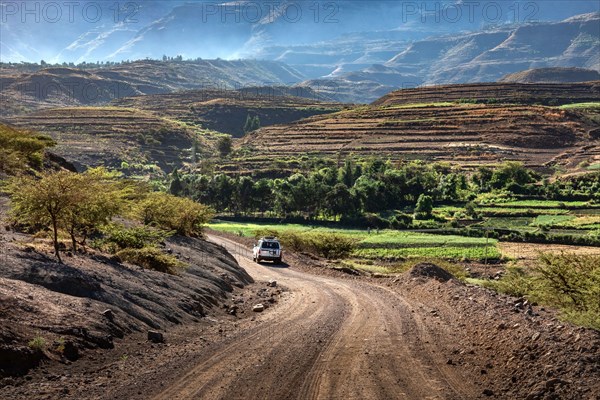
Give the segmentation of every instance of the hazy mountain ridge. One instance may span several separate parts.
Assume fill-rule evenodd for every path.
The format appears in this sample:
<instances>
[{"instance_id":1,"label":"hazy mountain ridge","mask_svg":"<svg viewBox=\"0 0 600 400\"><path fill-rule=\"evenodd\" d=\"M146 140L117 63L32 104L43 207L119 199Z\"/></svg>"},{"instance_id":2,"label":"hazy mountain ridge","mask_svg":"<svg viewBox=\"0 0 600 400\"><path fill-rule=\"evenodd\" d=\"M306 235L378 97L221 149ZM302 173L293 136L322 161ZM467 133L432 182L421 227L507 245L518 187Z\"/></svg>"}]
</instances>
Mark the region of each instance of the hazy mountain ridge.
<instances>
[{"instance_id":1,"label":"hazy mountain ridge","mask_svg":"<svg viewBox=\"0 0 600 400\"><path fill-rule=\"evenodd\" d=\"M251 86L291 85L304 79L301 74L285 64L274 61L241 60L233 61L220 60L176 61L156 61L147 60L117 65L105 68L85 70L73 68L48 68L33 72L20 73L18 69L0 69L0 91L3 103L2 114L9 114L43 106L78 105L89 105L106 103L116 98L148 94L169 93L181 90L198 89L236 89Z\"/></svg>"},{"instance_id":2,"label":"hazy mountain ridge","mask_svg":"<svg viewBox=\"0 0 600 400\"><path fill-rule=\"evenodd\" d=\"M399 88L454 83L493 82L508 74L534 68L549 67L578 67L600 71L600 12L578 16L561 22L539 23L467 34L456 37L434 37L412 43L409 47L381 66L377 65L358 72L352 72L335 77L340 97L359 96L358 100L366 102L375 100L378 96L370 93L357 93L354 89L358 76L364 85L384 86L389 91Z\"/></svg>"}]
</instances>

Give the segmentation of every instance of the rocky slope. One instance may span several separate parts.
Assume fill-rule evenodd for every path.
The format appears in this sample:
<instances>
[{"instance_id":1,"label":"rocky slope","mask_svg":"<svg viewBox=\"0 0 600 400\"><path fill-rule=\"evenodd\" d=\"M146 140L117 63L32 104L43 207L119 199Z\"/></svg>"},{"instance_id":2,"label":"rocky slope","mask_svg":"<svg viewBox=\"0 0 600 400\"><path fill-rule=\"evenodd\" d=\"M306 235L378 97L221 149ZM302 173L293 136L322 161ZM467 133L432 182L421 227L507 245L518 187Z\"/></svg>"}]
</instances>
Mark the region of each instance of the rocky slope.
<instances>
[{"instance_id":1,"label":"rocky slope","mask_svg":"<svg viewBox=\"0 0 600 400\"><path fill-rule=\"evenodd\" d=\"M217 308L233 292L252 282L251 278L223 248L199 239L170 238L165 245L186 264L187 268L178 275L169 275L122 263L97 252L71 254L63 264L56 264L46 241L8 231L3 228L0 235L0 378L24 375L31 368L43 363L55 362L70 364L97 348L109 349L114 347L114 341L139 332L145 335L148 330L161 331L179 324L199 321L218 312ZM0 198L0 223L6 224L6 198ZM8 382L0 380L0 388Z\"/></svg>"}]
</instances>

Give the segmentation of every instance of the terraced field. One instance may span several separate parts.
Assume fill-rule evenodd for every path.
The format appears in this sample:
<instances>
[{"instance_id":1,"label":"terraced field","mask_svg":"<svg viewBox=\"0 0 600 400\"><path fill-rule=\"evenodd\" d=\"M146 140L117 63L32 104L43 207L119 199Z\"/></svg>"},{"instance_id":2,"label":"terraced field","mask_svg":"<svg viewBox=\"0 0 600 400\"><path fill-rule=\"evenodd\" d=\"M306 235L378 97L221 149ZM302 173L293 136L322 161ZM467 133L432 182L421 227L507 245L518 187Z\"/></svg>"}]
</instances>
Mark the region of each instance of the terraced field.
<instances>
[{"instance_id":1,"label":"terraced field","mask_svg":"<svg viewBox=\"0 0 600 400\"><path fill-rule=\"evenodd\" d=\"M406 104L457 101L465 101L489 103L495 102L525 104L532 105L536 104L557 106L565 104L595 102L600 98L600 81L579 83L537 83L533 84L515 83L487 83L432 86L401 90L392 92L373 103L373 105L385 106Z\"/></svg>"},{"instance_id":2,"label":"terraced field","mask_svg":"<svg viewBox=\"0 0 600 400\"><path fill-rule=\"evenodd\" d=\"M323 116L312 117L292 124L265 128L251 134L242 141L241 147L253 151L254 155L266 154L276 158L284 158L309 153L333 156L344 156L352 154L385 156L394 159L416 159L457 163L464 166L485 165L506 160L522 161L532 168L557 164L573 167L583 160L589 161L600 157L600 140L595 134L599 124L580 113L551 107L523 105L498 105L443 102L429 103L397 104L382 100L379 105L362 107Z\"/></svg>"},{"instance_id":3,"label":"terraced field","mask_svg":"<svg viewBox=\"0 0 600 400\"><path fill-rule=\"evenodd\" d=\"M244 135L244 125L248 115L259 117L262 126L288 123L312 116L339 111L345 107L343 104L322 102L317 99L318 95L307 90L278 90L278 88L251 88L242 90L203 90L123 98L113 101L113 105L123 107L135 108L152 112L157 115L179 120L208 129L233 135L235 137L240 137Z\"/></svg>"},{"instance_id":4,"label":"terraced field","mask_svg":"<svg viewBox=\"0 0 600 400\"><path fill-rule=\"evenodd\" d=\"M102 165L121 168L123 162L152 169L153 165L163 170L169 170L176 166L180 166L189 156L195 139L198 144L199 152L213 152L214 138L198 134L197 130L180 123L154 115L148 112L133 109L116 107L75 107L40 110L24 116L10 118L9 122L14 125L48 134L54 138L58 144L54 151L72 162L80 169L90 166Z\"/></svg>"}]
</instances>

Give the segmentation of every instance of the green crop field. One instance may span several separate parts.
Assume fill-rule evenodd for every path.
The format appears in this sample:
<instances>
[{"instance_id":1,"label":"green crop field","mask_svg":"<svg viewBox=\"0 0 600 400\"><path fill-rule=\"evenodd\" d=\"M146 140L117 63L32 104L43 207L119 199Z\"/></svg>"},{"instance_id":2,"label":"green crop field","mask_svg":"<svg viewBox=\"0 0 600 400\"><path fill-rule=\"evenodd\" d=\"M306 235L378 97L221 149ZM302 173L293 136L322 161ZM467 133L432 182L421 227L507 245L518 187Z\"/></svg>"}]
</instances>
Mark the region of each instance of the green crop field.
<instances>
[{"instance_id":1,"label":"green crop field","mask_svg":"<svg viewBox=\"0 0 600 400\"><path fill-rule=\"evenodd\" d=\"M481 261L487 258L488 260L501 258L501 254L495 245L483 246L463 247L448 246L440 247L411 247L399 248L359 249L353 252L353 256L366 259L375 259L392 260L400 258L437 258L453 260L470 260Z\"/></svg>"},{"instance_id":2,"label":"green crop field","mask_svg":"<svg viewBox=\"0 0 600 400\"><path fill-rule=\"evenodd\" d=\"M563 223L574 220L576 217L572 215L539 215L534 220L533 224L538 226L547 225L553 226L565 224Z\"/></svg>"},{"instance_id":3,"label":"green crop field","mask_svg":"<svg viewBox=\"0 0 600 400\"><path fill-rule=\"evenodd\" d=\"M566 201L544 200L513 200L515 201L501 202L486 205L489 207L516 208L530 208L534 209L538 208L549 209L557 209L577 207L593 207L590 203L586 201Z\"/></svg>"},{"instance_id":4,"label":"green crop field","mask_svg":"<svg viewBox=\"0 0 600 400\"><path fill-rule=\"evenodd\" d=\"M585 109L596 108L600 108L600 102L587 102L583 103L566 104L559 107L561 109Z\"/></svg>"},{"instance_id":5,"label":"green crop field","mask_svg":"<svg viewBox=\"0 0 600 400\"><path fill-rule=\"evenodd\" d=\"M386 230L378 232L374 229L369 234L367 230L345 229L336 229L295 224L267 224L223 222L213 222L207 226L214 230L237 234L248 237L254 237L258 233L268 231L303 233L333 233L355 239L358 247L352 252L351 256L356 258L367 259L392 260L402 258L439 258L453 260L472 260L497 259L502 257L496 247L497 240L491 239L467 237L453 235L441 235L417 232Z\"/></svg>"},{"instance_id":6,"label":"green crop field","mask_svg":"<svg viewBox=\"0 0 600 400\"><path fill-rule=\"evenodd\" d=\"M569 213L569 209L565 209L539 208L531 208L499 207L491 207L488 206L476 208L476 211L481 213L486 216L506 216L508 217L523 214L523 213L535 215L564 215Z\"/></svg>"}]
</instances>

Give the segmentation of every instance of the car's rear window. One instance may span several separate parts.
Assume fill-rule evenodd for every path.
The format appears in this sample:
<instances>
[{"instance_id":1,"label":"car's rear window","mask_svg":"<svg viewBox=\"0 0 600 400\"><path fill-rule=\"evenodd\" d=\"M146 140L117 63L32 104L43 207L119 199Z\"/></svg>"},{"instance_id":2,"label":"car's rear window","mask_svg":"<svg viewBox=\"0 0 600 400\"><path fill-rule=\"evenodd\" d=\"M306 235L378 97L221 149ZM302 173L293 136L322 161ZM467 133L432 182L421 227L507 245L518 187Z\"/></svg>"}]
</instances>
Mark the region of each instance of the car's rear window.
<instances>
[{"instance_id":1,"label":"car's rear window","mask_svg":"<svg viewBox=\"0 0 600 400\"><path fill-rule=\"evenodd\" d=\"M273 249L279 249L279 243L277 242L263 242L262 244L262 248Z\"/></svg>"}]
</instances>

